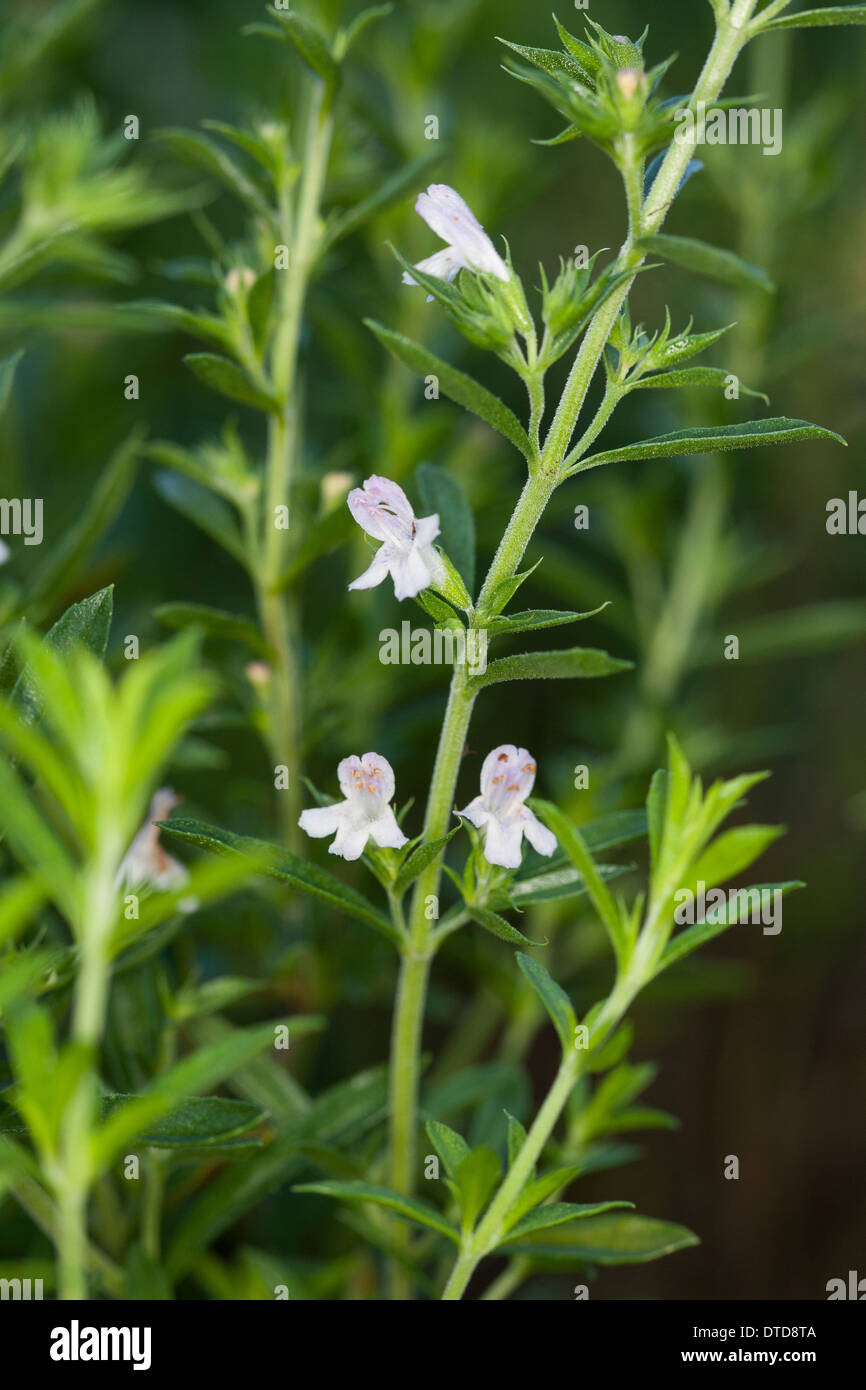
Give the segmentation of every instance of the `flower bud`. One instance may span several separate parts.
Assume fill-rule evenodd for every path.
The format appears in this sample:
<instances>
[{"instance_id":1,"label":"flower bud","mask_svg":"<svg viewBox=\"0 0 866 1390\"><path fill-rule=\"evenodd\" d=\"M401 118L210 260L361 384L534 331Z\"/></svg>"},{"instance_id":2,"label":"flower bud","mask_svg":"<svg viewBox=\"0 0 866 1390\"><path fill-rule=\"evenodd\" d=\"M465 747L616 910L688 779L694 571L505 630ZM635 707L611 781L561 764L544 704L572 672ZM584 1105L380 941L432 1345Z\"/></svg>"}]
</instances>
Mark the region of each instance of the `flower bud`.
<instances>
[{"instance_id":1,"label":"flower bud","mask_svg":"<svg viewBox=\"0 0 866 1390\"><path fill-rule=\"evenodd\" d=\"M625 68L618 71L616 78L616 83L619 90L627 100L631 100L635 95L640 85L641 79L641 73L633 68Z\"/></svg>"},{"instance_id":2,"label":"flower bud","mask_svg":"<svg viewBox=\"0 0 866 1390\"><path fill-rule=\"evenodd\" d=\"M245 669L245 674L250 684L259 689L264 689L270 683L271 677L271 670L269 666L266 662L259 660L248 663Z\"/></svg>"},{"instance_id":3,"label":"flower bud","mask_svg":"<svg viewBox=\"0 0 866 1390\"><path fill-rule=\"evenodd\" d=\"M321 481L321 501L323 509L327 512L332 510L343 501L354 482L354 477L351 473L343 471L334 471L324 475Z\"/></svg>"},{"instance_id":4,"label":"flower bud","mask_svg":"<svg viewBox=\"0 0 866 1390\"><path fill-rule=\"evenodd\" d=\"M250 267L234 267L228 272L225 282L227 290L233 295L238 295L241 290L248 291L252 288L256 280L256 273Z\"/></svg>"}]
</instances>

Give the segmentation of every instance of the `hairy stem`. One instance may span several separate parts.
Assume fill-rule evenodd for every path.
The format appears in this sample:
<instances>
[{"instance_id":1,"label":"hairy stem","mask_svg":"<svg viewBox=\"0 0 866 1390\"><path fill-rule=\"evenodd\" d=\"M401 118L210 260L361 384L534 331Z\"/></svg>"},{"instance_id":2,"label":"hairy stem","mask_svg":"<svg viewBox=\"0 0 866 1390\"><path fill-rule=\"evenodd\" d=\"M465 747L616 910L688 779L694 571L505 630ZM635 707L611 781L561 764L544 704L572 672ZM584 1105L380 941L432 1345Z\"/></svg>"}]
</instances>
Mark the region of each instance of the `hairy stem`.
<instances>
[{"instance_id":1,"label":"hairy stem","mask_svg":"<svg viewBox=\"0 0 866 1390\"><path fill-rule=\"evenodd\" d=\"M561 479L574 428L614 324L633 283L634 275L599 309L588 327L543 447L537 470L530 476L497 551L477 602L478 621L483 622L498 583L515 573L550 498ZM391 1174L407 1192L413 1184L417 1110L418 1050L420 1046L431 930L425 908L431 897L437 897L442 863L437 860L418 878L409 929L410 953L404 956L393 1036L392 1059ZM479 1260L499 1235L504 1218L554 1128L577 1077L577 1061L568 1056L508 1175L466 1250L461 1251L443 1298L459 1300ZM629 211L629 232L619 257L619 268L637 271L645 257L636 244L640 235L659 229L678 191L692 154L689 145L672 143L651 189L646 213L640 205L641 162L632 146L623 147L624 173ZM463 671L455 671L439 744L424 826L425 840L444 834L449 820L459 766L474 701L466 691ZM736 0L729 16L722 21L691 101L716 100L746 39L744 28L758 0ZM619 996L615 988L602 1017ZM403 1054L414 1048L413 1063ZM411 1010L419 1015L410 1020L405 1016ZM406 1152L397 1153L397 1139ZM419 966L424 959L424 980Z\"/></svg>"},{"instance_id":2,"label":"hairy stem","mask_svg":"<svg viewBox=\"0 0 866 1390\"><path fill-rule=\"evenodd\" d=\"M558 468L568 452L569 444L592 380L613 327L634 282L632 275L599 308L589 326L577 355L545 442L542 454L543 466L549 470ZM637 271L646 258L636 243L636 232L645 235L658 232L677 194L693 153L689 143L673 140L651 188L637 226L631 225L618 259L618 269ZM719 23L713 44L692 96L692 106L703 100L709 105L718 98L747 38L745 28L758 0L736 0L730 14ZM628 170L625 175L627 188L634 174Z\"/></svg>"}]
</instances>

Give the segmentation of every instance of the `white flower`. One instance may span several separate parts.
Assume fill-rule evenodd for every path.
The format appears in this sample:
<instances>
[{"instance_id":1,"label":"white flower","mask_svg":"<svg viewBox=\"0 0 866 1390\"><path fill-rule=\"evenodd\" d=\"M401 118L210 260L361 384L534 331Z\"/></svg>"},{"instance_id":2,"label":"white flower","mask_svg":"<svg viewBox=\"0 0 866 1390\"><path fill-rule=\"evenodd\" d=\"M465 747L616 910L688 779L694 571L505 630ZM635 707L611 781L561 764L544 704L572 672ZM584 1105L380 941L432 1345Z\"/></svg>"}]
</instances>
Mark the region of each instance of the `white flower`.
<instances>
[{"instance_id":1,"label":"white flower","mask_svg":"<svg viewBox=\"0 0 866 1390\"><path fill-rule=\"evenodd\" d=\"M452 281L462 268L493 275L506 283L510 278L510 271L469 207L455 190L444 184L431 184L425 193L419 195L414 209L438 236L447 243L446 247L418 263L416 268L445 281ZM410 285L418 284L409 272L403 272L403 283Z\"/></svg>"},{"instance_id":2,"label":"white flower","mask_svg":"<svg viewBox=\"0 0 866 1390\"><path fill-rule=\"evenodd\" d=\"M158 790L153 797L146 820L136 835L120 866L116 878L116 886L136 891L148 887L163 892L175 891L185 886L189 879L189 872L186 866L165 851L160 843L160 828L152 822L167 819L171 811L181 800L171 787L165 787ZM178 904L181 910L192 911L198 903L191 898Z\"/></svg>"},{"instance_id":3,"label":"white flower","mask_svg":"<svg viewBox=\"0 0 866 1390\"><path fill-rule=\"evenodd\" d=\"M402 489L389 479L374 475L365 481L362 488L353 489L346 500L354 518L367 533L383 543L366 571L348 586L350 590L376 587L390 572L398 600L414 597L433 582L444 578L444 567L432 543L440 533L438 513L425 518L416 518L408 499Z\"/></svg>"},{"instance_id":4,"label":"white flower","mask_svg":"<svg viewBox=\"0 0 866 1390\"><path fill-rule=\"evenodd\" d=\"M8 546L0 539L0 565L5 563L10 559L11 552Z\"/></svg>"},{"instance_id":5,"label":"white flower","mask_svg":"<svg viewBox=\"0 0 866 1390\"><path fill-rule=\"evenodd\" d=\"M551 831L543 826L524 803L532 789L536 771L536 764L527 750L510 745L503 745L488 753L481 770L481 793L460 813L485 832L484 855L489 863L508 868L520 867L523 834L540 854L550 857L558 844Z\"/></svg>"},{"instance_id":6,"label":"white flower","mask_svg":"<svg viewBox=\"0 0 866 1390\"><path fill-rule=\"evenodd\" d=\"M376 752L368 752L360 759L356 754L341 761L338 767L338 779L346 800L329 806L306 810L300 815L299 826L312 838L323 838L335 833L329 852L350 860L358 860L370 837L378 847L400 848L407 843L407 837L401 832L390 804L395 790L394 772L387 760Z\"/></svg>"}]
</instances>

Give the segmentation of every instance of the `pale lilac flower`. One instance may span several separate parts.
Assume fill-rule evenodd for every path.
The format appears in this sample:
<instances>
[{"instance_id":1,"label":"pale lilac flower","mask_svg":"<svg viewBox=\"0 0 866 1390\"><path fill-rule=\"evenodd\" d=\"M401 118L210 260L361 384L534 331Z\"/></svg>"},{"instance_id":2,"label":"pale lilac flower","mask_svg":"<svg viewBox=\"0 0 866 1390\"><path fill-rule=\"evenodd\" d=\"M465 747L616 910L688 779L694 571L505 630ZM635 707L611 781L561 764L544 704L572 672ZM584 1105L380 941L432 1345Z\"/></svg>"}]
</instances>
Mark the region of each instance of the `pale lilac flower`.
<instances>
[{"instance_id":1,"label":"pale lilac flower","mask_svg":"<svg viewBox=\"0 0 866 1390\"><path fill-rule=\"evenodd\" d=\"M447 245L429 257L417 263L417 269L446 281L452 281L462 268L493 275L506 283L511 277L506 264L466 203L454 189L444 184L431 184L425 192L419 195L414 209L431 228ZM409 285L418 284L409 272L403 272L403 282Z\"/></svg>"},{"instance_id":2,"label":"pale lilac flower","mask_svg":"<svg viewBox=\"0 0 866 1390\"><path fill-rule=\"evenodd\" d=\"M481 794L459 813L484 833L484 855L489 863L512 869L520 866L523 835L539 853L549 858L558 844L551 831L541 824L524 802L530 793L535 780L536 764L527 750L510 745L501 745L488 754L483 764L480 778Z\"/></svg>"},{"instance_id":3,"label":"pale lilac flower","mask_svg":"<svg viewBox=\"0 0 866 1390\"><path fill-rule=\"evenodd\" d=\"M324 838L334 833L335 837L328 851L349 860L358 860L369 839L382 848L400 848L407 843L407 837L401 832L391 805L395 789L394 773L387 759L374 752L369 752L360 757L353 755L341 761L338 767L338 779L346 800L328 806L302 811L298 824L311 838Z\"/></svg>"},{"instance_id":4,"label":"pale lilac flower","mask_svg":"<svg viewBox=\"0 0 866 1390\"><path fill-rule=\"evenodd\" d=\"M171 787L165 787L158 790L153 797L146 820L136 835L119 868L116 879L116 886L136 891L143 888L152 888L163 892L174 891L185 886L189 878L189 872L183 864L165 851L160 842L160 828L152 822L167 819L171 811L181 800Z\"/></svg>"},{"instance_id":5,"label":"pale lilac flower","mask_svg":"<svg viewBox=\"0 0 866 1390\"><path fill-rule=\"evenodd\" d=\"M362 488L352 489L346 501L354 518L367 534L383 542L366 571L348 586L350 590L373 588L391 574L397 600L414 597L434 581L444 579L444 567L432 543L440 533L438 513L425 518L416 518L406 495L397 484L386 478L374 475L365 481Z\"/></svg>"},{"instance_id":6,"label":"pale lilac flower","mask_svg":"<svg viewBox=\"0 0 866 1390\"><path fill-rule=\"evenodd\" d=\"M0 541L0 565L5 563L10 559L11 552L8 546L2 541Z\"/></svg>"}]
</instances>

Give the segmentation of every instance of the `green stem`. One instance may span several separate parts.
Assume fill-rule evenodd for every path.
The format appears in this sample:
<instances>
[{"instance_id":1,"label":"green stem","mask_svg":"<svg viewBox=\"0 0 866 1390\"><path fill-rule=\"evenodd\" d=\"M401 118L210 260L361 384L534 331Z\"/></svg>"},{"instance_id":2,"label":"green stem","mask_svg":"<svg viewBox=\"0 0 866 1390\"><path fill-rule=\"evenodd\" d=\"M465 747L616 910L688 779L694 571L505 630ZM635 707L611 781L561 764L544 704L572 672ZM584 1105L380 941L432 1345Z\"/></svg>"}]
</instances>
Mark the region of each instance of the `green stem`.
<instances>
[{"instance_id":1,"label":"green stem","mask_svg":"<svg viewBox=\"0 0 866 1390\"><path fill-rule=\"evenodd\" d=\"M408 950L402 959L393 1024L389 1081L389 1115L390 1184L394 1191L410 1193L414 1184L421 1034L431 959L430 954L414 955ZM399 1256L389 1263L391 1298L402 1302L412 1297L411 1275L403 1258L410 1247L412 1234L403 1222L393 1230Z\"/></svg>"},{"instance_id":2,"label":"green stem","mask_svg":"<svg viewBox=\"0 0 866 1390\"><path fill-rule=\"evenodd\" d=\"M86 1195L80 1187L69 1186L60 1192L57 1205L58 1219L57 1242L58 1264L58 1297L60 1301L84 1301L87 1297L87 1280Z\"/></svg>"},{"instance_id":3,"label":"green stem","mask_svg":"<svg viewBox=\"0 0 866 1390\"><path fill-rule=\"evenodd\" d=\"M514 1257L509 1262L505 1269L491 1284L481 1296L481 1301L505 1301L521 1285L528 1276L532 1268L531 1260L525 1257Z\"/></svg>"},{"instance_id":4,"label":"green stem","mask_svg":"<svg viewBox=\"0 0 866 1390\"><path fill-rule=\"evenodd\" d=\"M91 1181L90 1138L97 1092L95 1062L104 1027L109 979L107 946L116 910L114 879L123 848L115 843L114 827L97 825L99 856L86 876L77 935L80 945L80 965L75 987L71 1039L88 1053L88 1064L65 1109L62 1123L56 1187L58 1213L57 1246L59 1266L58 1289L61 1300L81 1300L87 1297L88 1244L86 1227L88 1194Z\"/></svg>"},{"instance_id":5,"label":"green stem","mask_svg":"<svg viewBox=\"0 0 866 1390\"><path fill-rule=\"evenodd\" d=\"M272 654L272 679L269 706L269 744L275 764L288 768L288 788L280 793L280 814L284 837L290 845L296 838L300 791L299 780L300 716L297 659L297 614L282 585L293 522L292 489L298 430L297 373L300 337L307 292L319 245L319 213L331 144L333 124L325 87L317 81L310 96L302 174L296 209L293 216L288 183L278 189L280 235L290 250L290 269L278 273L278 316L271 361L270 377L280 408L270 416L263 521L263 554L260 564L256 557L257 595L261 624ZM288 529L276 527L276 518L280 507L288 508Z\"/></svg>"},{"instance_id":6,"label":"green stem","mask_svg":"<svg viewBox=\"0 0 866 1390\"><path fill-rule=\"evenodd\" d=\"M443 937L436 938L435 917L427 915L432 899L438 899L441 875L441 860L434 861L419 877L414 892L406 946L403 954L392 1034L390 1069L390 1180L392 1189L409 1194L414 1189L420 1048L430 962ZM428 841L445 835L451 819L457 780L476 695L466 688L466 671L460 667L454 670L433 773L424 822L424 839ZM529 478L492 563L479 600L480 610L503 579L515 573L557 481L540 473ZM408 1297L405 1265L394 1261L391 1273L392 1289L399 1290L399 1297ZM411 1233L402 1230L398 1238L407 1247Z\"/></svg>"},{"instance_id":7,"label":"green stem","mask_svg":"<svg viewBox=\"0 0 866 1390\"><path fill-rule=\"evenodd\" d=\"M562 472L567 474L570 470L579 471L578 460L583 457L608 422L625 393L613 384L608 383L603 399L595 416L584 433L563 461Z\"/></svg>"},{"instance_id":8,"label":"green stem","mask_svg":"<svg viewBox=\"0 0 866 1390\"><path fill-rule=\"evenodd\" d=\"M586 333L543 448L538 468L528 479L487 575L477 604L478 621L483 624L495 586L515 573L553 491L560 481L573 430L613 326L633 283L633 275L597 312ZM412 1190L417 1113L418 1056L429 962L431 929L425 913L427 900L438 895L441 867L438 859L418 878L409 929L409 953L404 958L394 1026L392 1055L391 1174L404 1185L397 1190ZM443 1298L459 1300L478 1262L500 1235L502 1223L554 1127L576 1079L578 1061L568 1056L521 1150L467 1250L461 1251ZM439 744L425 820L425 840L443 835L449 822L462 752L475 698L465 690L465 673L455 670ZM619 258L621 267L637 270L645 257L635 246L636 234L657 231L675 197L691 156L689 147L674 142L664 160L649 195L655 210L645 215L640 210L640 163L632 146L626 147L626 184L630 213L630 231ZM737 0L728 18L720 25L692 101L717 99L746 37L742 30L758 0ZM607 1006L619 996L616 988Z\"/></svg>"},{"instance_id":9,"label":"green stem","mask_svg":"<svg viewBox=\"0 0 866 1390\"><path fill-rule=\"evenodd\" d=\"M577 355L542 450L542 466L548 470L557 470L568 451L571 437L590 385L613 327L634 282L633 274L601 306L590 323ZM736 0L729 16L720 21L713 44L692 96L692 105L704 100L708 105L717 99L747 38L745 28L758 0ZM649 192L640 222L641 236L659 231L676 196L693 152L688 143L673 141ZM646 257L635 245L635 228L631 227L619 255L617 268L636 272ZM626 176L627 188L633 175L630 171Z\"/></svg>"},{"instance_id":10,"label":"green stem","mask_svg":"<svg viewBox=\"0 0 866 1390\"><path fill-rule=\"evenodd\" d=\"M456 1301L460 1299L478 1264L500 1242L507 1216L528 1179L563 1110L577 1078L580 1058L576 1053L563 1059L555 1080L519 1152L481 1222L459 1255L443 1294L443 1301Z\"/></svg>"}]
</instances>

